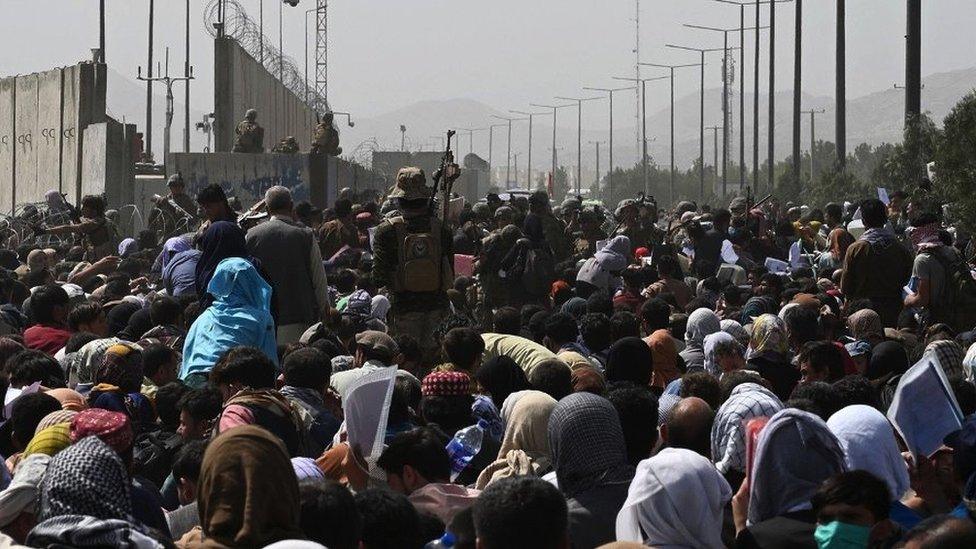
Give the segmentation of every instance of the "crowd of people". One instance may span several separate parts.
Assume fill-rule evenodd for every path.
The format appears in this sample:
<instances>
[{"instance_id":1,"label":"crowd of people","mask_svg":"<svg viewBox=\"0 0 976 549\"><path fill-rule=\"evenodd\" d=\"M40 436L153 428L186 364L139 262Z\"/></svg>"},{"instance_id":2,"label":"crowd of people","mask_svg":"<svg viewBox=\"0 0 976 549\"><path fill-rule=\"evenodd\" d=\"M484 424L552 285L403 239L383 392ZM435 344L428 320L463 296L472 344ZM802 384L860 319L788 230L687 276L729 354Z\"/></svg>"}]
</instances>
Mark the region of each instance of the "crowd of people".
<instances>
[{"instance_id":1,"label":"crowd of people","mask_svg":"<svg viewBox=\"0 0 976 549\"><path fill-rule=\"evenodd\" d=\"M241 213L218 184L203 187L192 200L175 176L151 228L122 240L101 196L84 197L79 212L53 194L48 205L70 213L62 224L36 224L31 234L4 234L0 258L0 547L592 548L596 547L943 548L976 547L976 306L969 237L924 189L824 207L735 198L725 208L682 201L665 210L647 198L621 201L611 212L596 200L491 194L447 220L437 218L423 170L405 167L383 197L358 196L346 189L325 210L295 200L287 187L270 187L260 207Z\"/></svg>"}]
</instances>

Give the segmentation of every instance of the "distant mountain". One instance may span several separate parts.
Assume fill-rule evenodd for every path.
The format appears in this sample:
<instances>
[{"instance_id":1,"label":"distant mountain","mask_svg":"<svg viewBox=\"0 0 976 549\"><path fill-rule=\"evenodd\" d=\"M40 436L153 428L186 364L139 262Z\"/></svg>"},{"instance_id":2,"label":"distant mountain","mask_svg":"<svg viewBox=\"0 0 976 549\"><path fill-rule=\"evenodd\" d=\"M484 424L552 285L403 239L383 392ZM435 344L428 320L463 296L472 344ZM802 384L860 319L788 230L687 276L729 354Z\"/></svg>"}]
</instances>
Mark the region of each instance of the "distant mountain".
<instances>
[{"instance_id":1,"label":"distant mountain","mask_svg":"<svg viewBox=\"0 0 976 549\"><path fill-rule=\"evenodd\" d=\"M505 112L471 99L453 99L444 101L421 101L376 117L357 119L355 128L342 128L345 151L351 152L358 147L400 148L399 124L407 125L406 146L411 150L441 148L441 141L436 137L447 127L483 127L504 122L492 116L510 116ZM848 100L847 119L849 149L863 142L874 145L901 140L904 106L904 91L893 87ZM976 87L975 68L929 75L923 79L922 107L939 125L957 101ZM699 94L693 93L677 99L675 113L675 163L682 168L688 168L699 155ZM640 159L632 119L622 108L614 132L614 162L616 166L631 166ZM792 91L781 91L776 94L776 159L781 160L792 152ZM650 114L647 120L650 156L661 166L669 162L669 110L663 109ZM834 141L835 113L833 97L803 95L803 110L824 109L816 118L816 138ZM560 114L557 131L557 147L561 164L575 164L577 142L575 116ZM552 128L549 116L540 116L535 119L534 167L543 171L551 158L549 138ZM586 142L602 140L601 170L607 170L606 128L583 128L583 171L592 171L595 161L595 146ZM721 125L721 88L705 90L705 126ZM525 122L517 122L512 137L513 154L518 154L519 169L524 169L527 138ZM768 96L760 94L760 163L766 160L767 144ZM731 102L730 161L738 159L738 89ZM745 98L745 130L746 162L751 165L752 151L752 94L747 90ZM494 165L504 164L506 127L494 129ZM809 114L801 119L801 149L809 149ZM705 136L705 163L711 166L713 155L713 135L709 130ZM483 151L486 137L482 131L475 138L477 150ZM464 154L468 148L468 136L462 131L461 148ZM375 139L375 144L364 143Z\"/></svg>"}]
</instances>

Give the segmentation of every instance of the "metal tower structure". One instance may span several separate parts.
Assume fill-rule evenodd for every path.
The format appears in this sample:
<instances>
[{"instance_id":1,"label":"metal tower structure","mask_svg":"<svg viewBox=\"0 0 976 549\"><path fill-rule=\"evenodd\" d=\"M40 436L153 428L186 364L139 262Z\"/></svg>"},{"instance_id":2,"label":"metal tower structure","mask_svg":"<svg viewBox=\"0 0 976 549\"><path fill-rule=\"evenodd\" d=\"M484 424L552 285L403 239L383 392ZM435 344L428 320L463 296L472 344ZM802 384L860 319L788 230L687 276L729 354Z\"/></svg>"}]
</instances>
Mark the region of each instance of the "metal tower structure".
<instances>
[{"instance_id":1,"label":"metal tower structure","mask_svg":"<svg viewBox=\"0 0 976 549\"><path fill-rule=\"evenodd\" d=\"M316 11L316 35L315 58L315 89L317 96L321 97L327 104L328 98L328 6L327 0L317 0Z\"/></svg>"}]
</instances>

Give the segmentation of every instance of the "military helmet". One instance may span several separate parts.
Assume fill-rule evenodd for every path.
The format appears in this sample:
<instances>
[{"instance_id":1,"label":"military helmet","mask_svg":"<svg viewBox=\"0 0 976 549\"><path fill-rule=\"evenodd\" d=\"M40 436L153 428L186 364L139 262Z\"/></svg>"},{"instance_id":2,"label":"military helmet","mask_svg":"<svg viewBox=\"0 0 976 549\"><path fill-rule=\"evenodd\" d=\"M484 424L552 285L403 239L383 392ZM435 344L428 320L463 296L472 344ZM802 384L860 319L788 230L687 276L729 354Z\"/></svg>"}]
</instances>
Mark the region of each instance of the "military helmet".
<instances>
[{"instance_id":1,"label":"military helmet","mask_svg":"<svg viewBox=\"0 0 976 549\"><path fill-rule=\"evenodd\" d=\"M392 190L388 196L392 198L411 200L431 197L430 193L426 185L426 179L423 169L416 167L404 167L399 170L396 177L396 182Z\"/></svg>"},{"instance_id":2,"label":"military helmet","mask_svg":"<svg viewBox=\"0 0 976 549\"><path fill-rule=\"evenodd\" d=\"M628 208L632 207L637 208L637 201L633 199L624 199L619 202L616 209L614 213L617 217L621 216L624 211Z\"/></svg>"},{"instance_id":3,"label":"military helmet","mask_svg":"<svg viewBox=\"0 0 976 549\"><path fill-rule=\"evenodd\" d=\"M256 118L258 113L257 114L257 110L253 109L248 109L245 114L245 119L246 119L253 122Z\"/></svg>"}]
</instances>

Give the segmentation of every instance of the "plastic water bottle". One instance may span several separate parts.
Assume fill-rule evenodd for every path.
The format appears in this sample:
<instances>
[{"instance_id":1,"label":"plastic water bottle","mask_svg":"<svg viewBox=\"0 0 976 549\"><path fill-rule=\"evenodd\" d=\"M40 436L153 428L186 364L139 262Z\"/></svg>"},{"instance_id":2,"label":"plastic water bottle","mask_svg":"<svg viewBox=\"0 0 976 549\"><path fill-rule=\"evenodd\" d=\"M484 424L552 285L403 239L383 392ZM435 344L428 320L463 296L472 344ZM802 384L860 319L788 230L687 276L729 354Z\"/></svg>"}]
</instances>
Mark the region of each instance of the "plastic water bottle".
<instances>
[{"instance_id":1,"label":"plastic water bottle","mask_svg":"<svg viewBox=\"0 0 976 549\"><path fill-rule=\"evenodd\" d=\"M454 535L449 532L445 532L445 534L439 539L431 541L424 546L424 549L449 549L455 546L456 540Z\"/></svg>"},{"instance_id":2,"label":"plastic water bottle","mask_svg":"<svg viewBox=\"0 0 976 549\"><path fill-rule=\"evenodd\" d=\"M458 431L449 443L446 448L450 458L452 471L451 478L451 482L455 481L458 475L466 468L473 458L480 451L485 431L488 426L487 422L483 419L479 419L478 424L467 427Z\"/></svg>"}]
</instances>

